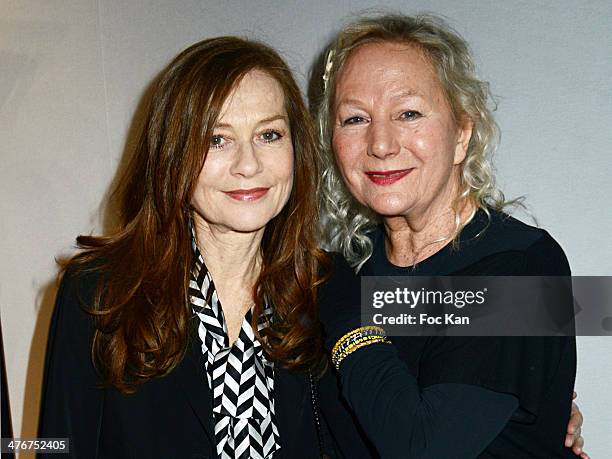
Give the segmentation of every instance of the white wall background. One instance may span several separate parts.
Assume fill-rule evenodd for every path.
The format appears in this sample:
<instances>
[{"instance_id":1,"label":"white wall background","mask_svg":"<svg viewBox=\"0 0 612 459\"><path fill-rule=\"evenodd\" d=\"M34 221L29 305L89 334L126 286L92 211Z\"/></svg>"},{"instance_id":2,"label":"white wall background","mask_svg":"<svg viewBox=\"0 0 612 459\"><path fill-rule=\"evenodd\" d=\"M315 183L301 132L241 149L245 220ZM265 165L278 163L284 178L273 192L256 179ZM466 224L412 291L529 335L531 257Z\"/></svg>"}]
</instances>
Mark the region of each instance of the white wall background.
<instances>
[{"instance_id":1,"label":"white wall background","mask_svg":"<svg viewBox=\"0 0 612 459\"><path fill-rule=\"evenodd\" d=\"M45 342L56 287L54 257L71 252L75 235L102 230L100 207L124 150L139 100L152 77L179 51L202 38L224 34L236 34L261 39L279 49L296 71L305 88L310 66L333 30L350 14L372 6L393 8L412 14L425 4L420 2L390 1L300 1L92 0L0 0L0 228L2 240L0 256L0 302L15 435L35 436ZM525 1L429 0L427 10L447 17L472 45L483 77L490 81L499 101L498 119L504 136L497 158L500 183L510 196L524 195L537 218L563 245L576 275L612 275L612 205L612 102L612 3L608 0L573 1L537 0ZM587 449L595 458L609 457L612 446L612 338L580 338L577 388L581 408L586 418L584 425Z\"/></svg>"}]
</instances>

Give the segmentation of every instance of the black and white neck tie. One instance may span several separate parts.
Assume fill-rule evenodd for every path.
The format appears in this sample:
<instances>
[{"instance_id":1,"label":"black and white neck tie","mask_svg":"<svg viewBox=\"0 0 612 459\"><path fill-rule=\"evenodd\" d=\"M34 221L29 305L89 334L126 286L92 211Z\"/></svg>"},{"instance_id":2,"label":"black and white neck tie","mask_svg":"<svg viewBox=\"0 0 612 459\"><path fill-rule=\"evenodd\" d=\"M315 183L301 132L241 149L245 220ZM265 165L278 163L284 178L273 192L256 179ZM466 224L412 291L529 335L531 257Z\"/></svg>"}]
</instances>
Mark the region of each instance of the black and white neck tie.
<instances>
[{"instance_id":1,"label":"black and white neck tie","mask_svg":"<svg viewBox=\"0 0 612 459\"><path fill-rule=\"evenodd\" d=\"M190 300L193 312L200 318L198 333L202 343L202 351L205 357L205 370L209 386L213 396L213 412L218 456L223 459L264 459L272 457L274 452L280 448L278 430L275 424L274 399L274 365L266 359L261 345L255 337L251 325L251 311L246 314L237 341L230 347L226 323L213 281L195 244L194 245L196 263L192 269L189 287ZM261 331L273 311L267 306L258 326Z\"/></svg>"}]
</instances>

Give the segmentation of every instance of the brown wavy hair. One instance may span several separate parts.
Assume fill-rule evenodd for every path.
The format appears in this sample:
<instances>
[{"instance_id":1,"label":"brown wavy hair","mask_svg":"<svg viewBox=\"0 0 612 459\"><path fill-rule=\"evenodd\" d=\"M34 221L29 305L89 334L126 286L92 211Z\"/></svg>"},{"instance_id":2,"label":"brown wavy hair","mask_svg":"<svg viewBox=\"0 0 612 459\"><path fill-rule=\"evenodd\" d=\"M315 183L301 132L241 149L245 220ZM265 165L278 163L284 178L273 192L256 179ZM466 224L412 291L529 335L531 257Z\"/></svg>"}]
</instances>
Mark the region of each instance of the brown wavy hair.
<instances>
[{"instance_id":1,"label":"brown wavy hair","mask_svg":"<svg viewBox=\"0 0 612 459\"><path fill-rule=\"evenodd\" d=\"M320 330L316 310L316 292L321 268L330 268L328 257L316 245L318 211L315 198L319 173L315 157L316 140L311 119L298 87L287 65L274 50L262 44L234 37L219 37L198 42L180 53L160 75L154 90L139 143L112 196L117 201L120 222L118 231L109 236L78 236L77 242L81 251L67 265L79 271L95 271L100 275L95 298L87 309L95 318L96 329L92 346L92 358L104 382L124 392L133 392L139 383L167 374L182 360L188 345L191 313L188 303L188 285L193 256L189 226L192 211L190 201L209 146L213 129L225 99L247 73L254 70L264 71L277 81L283 89L294 151L294 183L288 202L281 212L266 226L261 246L262 268L254 289L253 326L263 312L264 299L273 305L274 317L270 326L257 334L270 359L287 368L300 371L319 369L323 361Z\"/></svg>"}]
</instances>

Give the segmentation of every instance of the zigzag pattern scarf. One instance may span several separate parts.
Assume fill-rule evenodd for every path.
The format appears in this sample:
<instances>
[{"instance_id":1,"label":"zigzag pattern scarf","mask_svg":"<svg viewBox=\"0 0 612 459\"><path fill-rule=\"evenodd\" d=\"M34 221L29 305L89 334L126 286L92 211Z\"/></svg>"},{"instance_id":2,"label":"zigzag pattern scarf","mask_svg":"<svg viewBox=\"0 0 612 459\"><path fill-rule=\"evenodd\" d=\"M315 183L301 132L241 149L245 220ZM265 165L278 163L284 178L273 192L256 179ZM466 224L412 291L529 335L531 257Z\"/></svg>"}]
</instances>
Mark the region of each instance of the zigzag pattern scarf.
<instances>
[{"instance_id":1,"label":"zigzag pattern scarf","mask_svg":"<svg viewBox=\"0 0 612 459\"><path fill-rule=\"evenodd\" d=\"M226 323L213 281L194 240L195 263L191 273L189 288L190 301L193 312L201 319L198 331L202 344L202 351L205 357L205 368L209 387L213 395L213 412L218 456L222 459L263 459L272 457L273 453L280 448L278 430L275 424L274 399L274 370L272 362L267 361L260 343L255 338L250 324L252 316L250 310L246 315L236 342L230 347ZM266 326L267 318L271 317L272 311L268 305L258 325L259 330Z\"/></svg>"}]
</instances>

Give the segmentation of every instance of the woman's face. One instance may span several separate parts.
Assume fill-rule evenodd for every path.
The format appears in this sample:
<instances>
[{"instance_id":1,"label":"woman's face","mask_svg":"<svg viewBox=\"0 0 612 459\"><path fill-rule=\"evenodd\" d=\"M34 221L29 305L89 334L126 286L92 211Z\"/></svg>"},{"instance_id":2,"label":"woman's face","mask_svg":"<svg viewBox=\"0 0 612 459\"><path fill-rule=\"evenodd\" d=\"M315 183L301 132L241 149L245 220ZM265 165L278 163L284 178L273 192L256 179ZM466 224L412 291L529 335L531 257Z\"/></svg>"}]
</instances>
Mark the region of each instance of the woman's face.
<instances>
[{"instance_id":1,"label":"woman's face","mask_svg":"<svg viewBox=\"0 0 612 459\"><path fill-rule=\"evenodd\" d=\"M196 218L220 231L251 232L263 229L268 222L279 213L286 203L291 192L293 180L293 150L288 118L284 105L284 93L278 82L263 71L253 70L246 75L224 102L220 116L214 129L209 148L191 203L196 211Z\"/></svg>"},{"instance_id":2,"label":"woman's face","mask_svg":"<svg viewBox=\"0 0 612 459\"><path fill-rule=\"evenodd\" d=\"M460 164L465 158L471 132L471 123L459 128L432 66L422 52L414 46L394 43L372 43L363 45L352 52L338 76L334 104L333 148L340 171L349 190L358 201L382 216L407 216L413 212L428 212L435 206L445 207L450 204L455 194Z\"/></svg>"}]
</instances>

